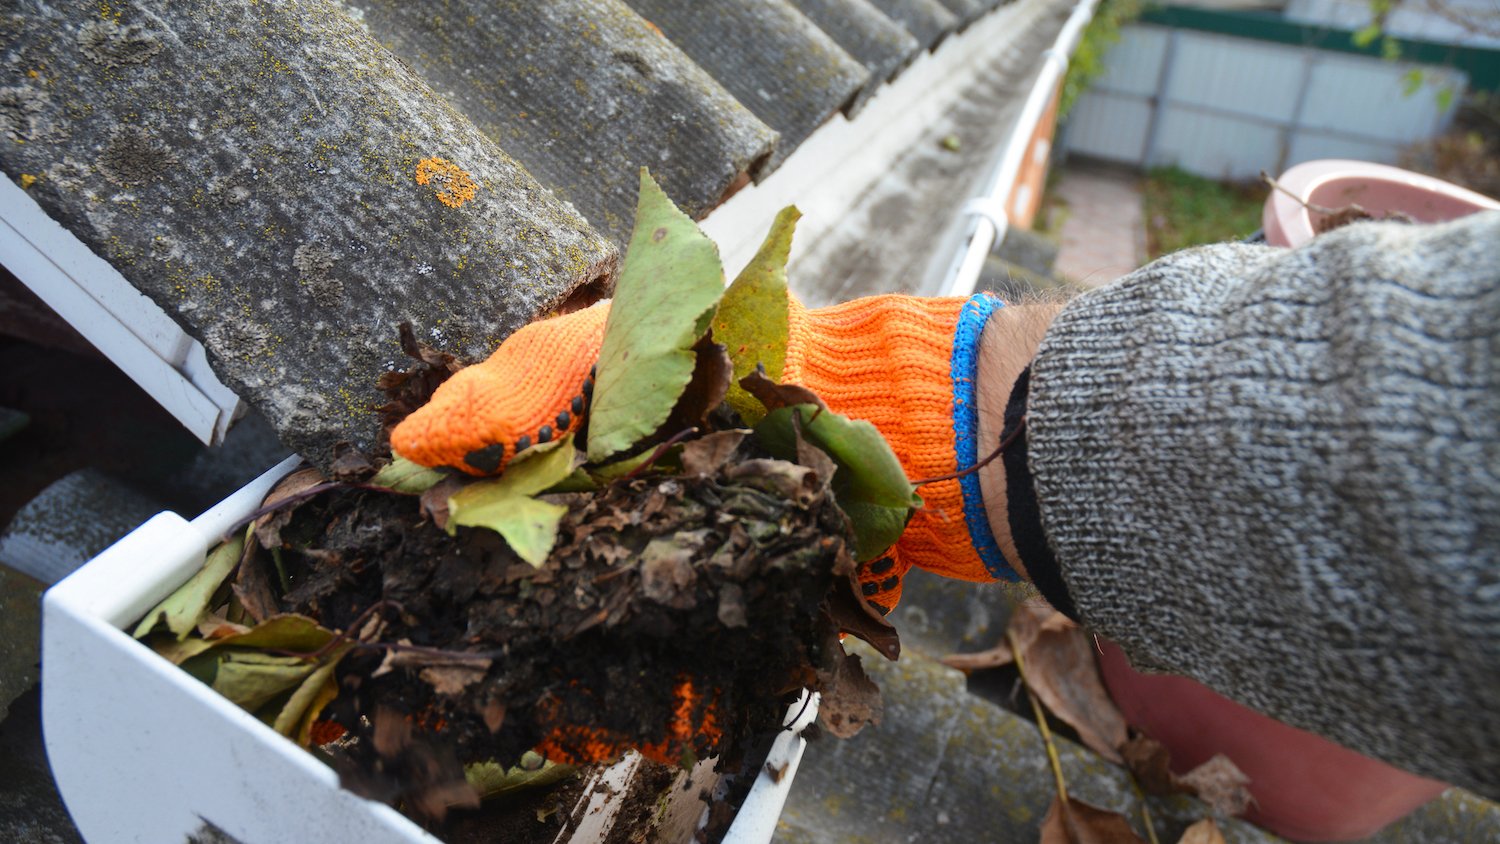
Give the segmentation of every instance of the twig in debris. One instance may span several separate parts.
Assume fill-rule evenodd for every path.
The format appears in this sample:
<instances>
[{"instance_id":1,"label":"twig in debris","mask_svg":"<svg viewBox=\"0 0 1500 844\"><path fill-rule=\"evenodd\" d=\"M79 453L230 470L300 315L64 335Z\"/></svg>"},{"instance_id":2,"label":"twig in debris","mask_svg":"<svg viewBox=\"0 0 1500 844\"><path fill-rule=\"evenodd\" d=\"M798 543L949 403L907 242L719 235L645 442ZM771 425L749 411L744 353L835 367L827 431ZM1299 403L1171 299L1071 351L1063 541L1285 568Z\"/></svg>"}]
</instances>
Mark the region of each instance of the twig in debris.
<instances>
[{"instance_id":1,"label":"twig in debris","mask_svg":"<svg viewBox=\"0 0 1500 844\"><path fill-rule=\"evenodd\" d=\"M697 427L690 427L675 434L656 448L648 459L622 477L627 480L634 478L652 466L657 460L661 458L670 447L699 432Z\"/></svg>"},{"instance_id":2,"label":"twig in debris","mask_svg":"<svg viewBox=\"0 0 1500 844\"><path fill-rule=\"evenodd\" d=\"M1049 760L1054 774L1057 793L1060 803L1065 806L1069 803L1064 776L1061 769L1060 758L1051 734L1044 709L1031 689L1027 677L1022 650L1013 632L1007 631L1006 636L1015 655L1015 661L1022 683L1025 687L1040 731L1043 738Z\"/></svg>"}]
</instances>

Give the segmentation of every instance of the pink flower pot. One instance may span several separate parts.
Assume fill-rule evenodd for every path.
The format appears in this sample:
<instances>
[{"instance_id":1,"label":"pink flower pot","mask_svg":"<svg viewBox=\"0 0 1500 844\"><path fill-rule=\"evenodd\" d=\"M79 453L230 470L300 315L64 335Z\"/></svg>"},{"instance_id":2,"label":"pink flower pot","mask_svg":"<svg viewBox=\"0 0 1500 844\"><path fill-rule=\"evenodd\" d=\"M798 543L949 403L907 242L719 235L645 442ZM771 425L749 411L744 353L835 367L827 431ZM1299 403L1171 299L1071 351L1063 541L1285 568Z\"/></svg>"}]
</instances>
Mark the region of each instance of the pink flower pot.
<instances>
[{"instance_id":1,"label":"pink flower pot","mask_svg":"<svg viewBox=\"0 0 1500 844\"><path fill-rule=\"evenodd\" d=\"M1232 701L1193 680L1176 676L1136 673L1117 644L1100 639L1100 666L1107 688L1128 721L1169 749L1174 773L1183 774L1217 754L1226 755L1249 779L1254 802L1245 819L1294 841L1317 842L1347 841L1365 838L1443 793L1446 784L1412 774L1348 749L1312 733L1296 729Z\"/></svg>"},{"instance_id":2,"label":"pink flower pot","mask_svg":"<svg viewBox=\"0 0 1500 844\"><path fill-rule=\"evenodd\" d=\"M1392 211L1404 213L1419 222L1437 222L1458 218L1481 210L1500 209L1500 202L1444 181L1390 166L1353 160L1327 159L1299 164L1286 171L1277 181L1286 190L1272 190L1263 208L1263 226L1267 243L1277 246L1297 247L1309 240L1317 233L1315 226L1325 215L1305 207L1297 198L1311 205L1336 209L1355 203L1377 217Z\"/></svg>"}]
</instances>

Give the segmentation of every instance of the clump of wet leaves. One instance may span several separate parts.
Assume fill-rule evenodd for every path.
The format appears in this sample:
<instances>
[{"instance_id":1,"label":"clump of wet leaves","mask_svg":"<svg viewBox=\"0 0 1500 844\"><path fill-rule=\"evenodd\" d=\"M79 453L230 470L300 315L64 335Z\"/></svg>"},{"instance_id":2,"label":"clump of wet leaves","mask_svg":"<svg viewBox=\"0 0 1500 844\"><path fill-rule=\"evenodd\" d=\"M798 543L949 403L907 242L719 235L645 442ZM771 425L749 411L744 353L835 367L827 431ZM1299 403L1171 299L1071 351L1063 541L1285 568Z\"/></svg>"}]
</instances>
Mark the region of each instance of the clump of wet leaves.
<instances>
[{"instance_id":1,"label":"clump of wet leaves","mask_svg":"<svg viewBox=\"0 0 1500 844\"><path fill-rule=\"evenodd\" d=\"M570 437L523 451L497 478L475 479L387 458L342 455L329 477L307 468L283 479L244 533L212 552L204 569L143 619L135 632L160 653L303 745L324 745L350 788L430 821L488 795L555 781L575 764L598 761L631 748L682 766L716 755L732 768L752 737L778 730L787 702L805 687L824 692L824 727L843 737L880 718L879 692L839 644L842 631L864 638L891 659L900 651L894 629L859 596L853 570L894 543L919 499L875 427L831 413L811 392L778 384L788 335L785 266L797 213L782 212L756 259L726 291L716 249L643 172L641 205L605 333L586 444ZM413 374L384 378L392 400L382 411L391 425L420 403L459 363L419 344L405 330L402 345L420 362Z\"/></svg>"}]
</instances>

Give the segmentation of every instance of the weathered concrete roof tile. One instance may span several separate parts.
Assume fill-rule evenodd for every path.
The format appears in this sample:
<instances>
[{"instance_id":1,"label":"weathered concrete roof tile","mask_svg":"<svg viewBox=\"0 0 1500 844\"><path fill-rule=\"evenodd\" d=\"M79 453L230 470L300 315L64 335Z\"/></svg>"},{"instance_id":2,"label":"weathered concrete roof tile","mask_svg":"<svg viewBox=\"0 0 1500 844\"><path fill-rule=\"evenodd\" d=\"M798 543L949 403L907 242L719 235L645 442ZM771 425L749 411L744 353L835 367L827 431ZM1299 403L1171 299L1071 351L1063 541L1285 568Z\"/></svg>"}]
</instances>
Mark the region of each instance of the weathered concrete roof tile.
<instances>
[{"instance_id":1,"label":"weathered concrete roof tile","mask_svg":"<svg viewBox=\"0 0 1500 844\"><path fill-rule=\"evenodd\" d=\"M345 0L363 13L361 17L376 39L390 47L534 175L622 246L630 236L641 166L647 166L680 207L699 219L715 207L736 179L769 154L777 135L701 68L648 25L621 0L452 0L441 7L407 0Z\"/></svg>"},{"instance_id":2,"label":"weathered concrete roof tile","mask_svg":"<svg viewBox=\"0 0 1500 844\"><path fill-rule=\"evenodd\" d=\"M145 0L101 18L97 6L33 1L8 4L13 13L0 19L0 87L9 90L0 118L10 135L0 147L0 167L23 183L47 212L109 261L207 347L219 378L266 414L288 446L325 465L337 441L369 445L377 434L375 377L401 360L396 325L410 320L425 339L471 358L482 358L501 338L585 284L609 282L617 251L339 9L319 0L173 2Z\"/></svg>"},{"instance_id":3,"label":"weathered concrete roof tile","mask_svg":"<svg viewBox=\"0 0 1500 844\"><path fill-rule=\"evenodd\" d=\"M816 24L854 58L863 64L871 73L865 84L845 111L851 117L879 90L880 86L903 68L921 51L922 47L912 35L881 12L867 0L791 0L794 6Z\"/></svg>"},{"instance_id":4,"label":"weathered concrete roof tile","mask_svg":"<svg viewBox=\"0 0 1500 844\"><path fill-rule=\"evenodd\" d=\"M962 29L984 14L988 9L989 4L988 0L939 0L943 6L953 13L958 20L958 28Z\"/></svg>"},{"instance_id":5,"label":"weathered concrete roof tile","mask_svg":"<svg viewBox=\"0 0 1500 844\"><path fill-rule=\"evenodd\" d=\"M768 174L829 117L850 102L871 73L785 0L627 0L636 11L652 23L766 123L781 134L780 142L758 177Z\"/></svg>"},{"instance_id":6,"label":"weathered concrete roof tile","mask_svg":"<svg viewBox=\"0 0 1500 844\"><path fill-rule=\"evenodd\" d=\"M932 50L950 33L958 28L959 22L956 16L936 0L870 0L874 5L889 17L907 29L925 49Z\"/></svg>"}]
</instances>

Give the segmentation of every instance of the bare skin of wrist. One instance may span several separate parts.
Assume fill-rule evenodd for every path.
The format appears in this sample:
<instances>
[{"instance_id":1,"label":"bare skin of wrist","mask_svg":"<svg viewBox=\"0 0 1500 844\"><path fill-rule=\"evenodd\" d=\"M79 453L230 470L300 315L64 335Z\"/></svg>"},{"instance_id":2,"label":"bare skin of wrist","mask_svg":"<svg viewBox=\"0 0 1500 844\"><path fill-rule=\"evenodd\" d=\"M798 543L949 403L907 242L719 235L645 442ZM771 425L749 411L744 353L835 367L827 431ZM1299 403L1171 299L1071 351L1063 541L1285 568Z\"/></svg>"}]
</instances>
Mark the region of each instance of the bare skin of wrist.
<instances>
[{"instance_id":1,"label":"bare skin of wrist","mask_svg":"<svg viewBox=\"0 0 1500 844\"><path fill-rule=\"evenodd\" d=\"M1015 381L1032 360L1048 327L1064 306L1060 303L1010 305L994 311L981 334L976 376L976 397L978 405L979 460L986 458L999 443L1005 410ZM979 470L981 489L990 526L1005 560L1023 577L1029 578L1019 558L1009 525L1007 514L1005 468L1002 460L994 459Z\"/></svg>"}]
</instances>

